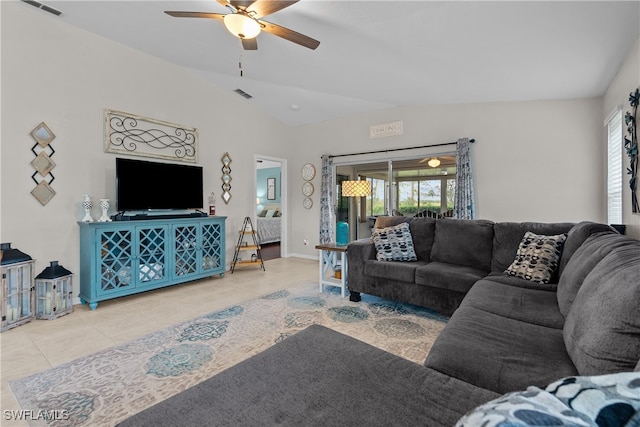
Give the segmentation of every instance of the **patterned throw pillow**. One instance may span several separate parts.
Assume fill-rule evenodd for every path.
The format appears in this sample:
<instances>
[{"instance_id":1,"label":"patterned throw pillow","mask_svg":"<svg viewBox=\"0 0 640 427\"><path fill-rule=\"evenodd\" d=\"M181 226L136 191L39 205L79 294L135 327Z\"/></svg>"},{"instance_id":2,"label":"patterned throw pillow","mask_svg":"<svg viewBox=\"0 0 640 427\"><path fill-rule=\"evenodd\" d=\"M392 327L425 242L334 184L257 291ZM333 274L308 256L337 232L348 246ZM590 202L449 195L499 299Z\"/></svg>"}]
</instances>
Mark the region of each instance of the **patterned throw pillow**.
<instances>
[{"instance_id":1,"label":"patterned throw pillow","mask_svg":"<svg viewBox=\"0 0 640 427\"><path fill-rule=\"evenodd\" d=\"M376 250L376 259L380 261L416 261L417 259L408 223L404 222L395 226L378 229L374 229L372 233L372 237Z\"/></svg>"},{"instance_id":2,"label":"patterned throw pillow","mask_svg":"<svg viewBox=\"0 0 640 427\"><path fill-rule=\"evenodd\" d=\"M514 260L504 273L513 276L521 278L541 284L545 284L550 282L553 272L557 269L559 260L566 238L565 234L550 236L540 235L530 232L526 232L519 246Z\"/></svg>"},{"instance_id":3,"label":"patterned throw pillow","mask_svg":"<svg viewBox=\"0 0 640 427\"><path fill-rule=\"evenodd\" d=\"M626 372L614 374L588 377L568 377L557 381L547 386L544 390L531 385L526 391L513 392L486 403L469 412L457 422L456 427L469 427L474 426L495 427L516 426L514 427L535 426L603 427L608 426L630 427L637 426L640 421L640 373Z\"/></svg>"}]
</instances>

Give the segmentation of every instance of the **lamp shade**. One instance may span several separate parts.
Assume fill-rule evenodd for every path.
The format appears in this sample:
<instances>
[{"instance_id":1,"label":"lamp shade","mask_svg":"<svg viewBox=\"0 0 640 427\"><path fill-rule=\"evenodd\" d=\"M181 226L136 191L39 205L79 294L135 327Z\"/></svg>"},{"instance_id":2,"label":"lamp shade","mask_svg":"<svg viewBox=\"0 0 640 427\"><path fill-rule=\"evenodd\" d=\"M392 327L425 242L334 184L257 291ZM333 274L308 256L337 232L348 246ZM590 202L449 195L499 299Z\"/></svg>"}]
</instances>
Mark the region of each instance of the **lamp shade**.
<instances>
[{"instance_id":1,"label":"lamp shade","mask_svg":"<svg viewBox=\"0 0 640 427\"><path fill-rule=\"evenodd\" d=\"M260 24L255 20L245 15L237 13L232 14L226 14L223 19L226 28L235 36L242 39L253 39L260 33L261 29Z\"/></svg>"},{"instance_id":2,"label":"lamp shade","mask_svg":"<svg viewBox=\"0 0 640 427\"><path fill-rule=\"evenodd\" d=\"M369 181L363 180L358 181L342 181L342 196L349 197L363 197L371 195L371 186Z\"/></svg>"}]
</instances>

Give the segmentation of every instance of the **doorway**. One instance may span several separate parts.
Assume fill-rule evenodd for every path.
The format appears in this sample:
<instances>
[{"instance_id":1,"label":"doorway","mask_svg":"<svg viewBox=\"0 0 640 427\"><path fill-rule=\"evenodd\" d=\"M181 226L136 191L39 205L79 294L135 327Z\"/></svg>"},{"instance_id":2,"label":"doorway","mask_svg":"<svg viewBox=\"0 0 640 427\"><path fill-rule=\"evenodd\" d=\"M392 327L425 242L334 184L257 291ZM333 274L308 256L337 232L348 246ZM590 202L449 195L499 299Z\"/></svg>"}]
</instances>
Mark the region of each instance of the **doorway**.
<instances>
[{"instance_id":1,"label":"doorway","mask_svg":"<svg viewBox=\"0 0 640 427\"><path fill-rule=\"evenodd\" d=\"M286 222L287 218L286 205L286 160L269 156L255 155L255 202L254 225L257 232L258 241L261 246L261 253L264 260L284 257L286 253Z\"/></svg>"}]
</instances>

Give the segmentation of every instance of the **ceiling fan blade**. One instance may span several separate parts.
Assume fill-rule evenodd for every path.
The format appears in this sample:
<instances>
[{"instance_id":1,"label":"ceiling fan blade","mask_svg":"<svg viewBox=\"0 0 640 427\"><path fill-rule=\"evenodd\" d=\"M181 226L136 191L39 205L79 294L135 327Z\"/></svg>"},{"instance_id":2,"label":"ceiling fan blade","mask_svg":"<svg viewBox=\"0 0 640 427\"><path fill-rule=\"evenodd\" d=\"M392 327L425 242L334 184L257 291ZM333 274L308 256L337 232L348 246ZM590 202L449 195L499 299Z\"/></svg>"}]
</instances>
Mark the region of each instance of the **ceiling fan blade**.
<instances>
[{"instance_id":1,"label":"ceiling fan blade","mask_svg":"<svg viewBox=\"0 0 640 427\"><path fill-rule=\"evenodd\" d=\"M251 15L253 18L258 19L274 13L287 7L298 2L299 0L257 0L249 6L246 7L249 12L253 12Z\"/></svg>"},{"instance_id":2,"label":"ceiling fan blade","mask_svg":"<svg viewBox=\"0 0 640 427\"><path fill-rule=\"evenodd\" d=\"M295 43L313 50L319 46L320 42L312 38L297 32L275 24L264 21L260 21L260 24L263 25L263 30L267 32L285 39Z\"/></svg>"},{"instance_id":3,"label":"ceiling fan blade","mask_svg":"<svg viewBox=\"0 0 640 427\"><path fill-rule=\"evenodd\" d=\"M254 38L250 39L241 39L242 45L244 50L257 50L257 38Z\"/></svg>"},{"instance_id":4,"label":"ceiling fan blade","mask_svg":"<svg viewBox=\"0 0 640 427\"><path fill-rule=\"evenodd\" d=\"M224 19L224 14L215 13L201 12L194 12L172 11L165 11L165 13L171 16L176 17L199 18L220 19Z\"/></svg>"},{"instance_id":5,"label":"ceiling fan blade","mask_svg":"<svg viewBox=\"0 0 640 427\"><path fill-rule=\"evenodd\" d=\"M232 4L231 5L237 9L239 8L237 7L245 8L245 9L252 5L256 0L230 0L226 3ZM219 3L221 3L225 0L218 0Z\"/></svg>"}]
</instances>

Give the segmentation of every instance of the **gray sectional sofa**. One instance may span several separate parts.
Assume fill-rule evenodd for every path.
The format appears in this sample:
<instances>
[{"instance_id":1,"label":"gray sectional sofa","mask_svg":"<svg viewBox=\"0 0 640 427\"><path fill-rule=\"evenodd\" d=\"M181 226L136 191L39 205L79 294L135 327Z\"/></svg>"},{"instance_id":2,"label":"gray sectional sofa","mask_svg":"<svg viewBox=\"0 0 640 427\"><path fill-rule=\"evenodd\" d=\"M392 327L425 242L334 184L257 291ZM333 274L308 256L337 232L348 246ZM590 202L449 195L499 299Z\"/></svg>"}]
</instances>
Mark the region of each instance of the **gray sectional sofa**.
<instances>
[{"instance_id":1,"label":"gray sectional sofa","mask_svg":"<svg viewBox=\"0 0 640 427\"><path fill-rule=\"evenodd\" d=\"M420 425L425 426L583 425L640 426L640 241L619 234L605 225L586 222L577 224L493 223L488 221L409 219L418 260L409 262L377 261L369 243L357 241L349 245L349 288L422 305L432 305L453 314L421 366L321 326L313 326L206 381L125 421L122 426L207 424L212 425ZM555 273L548 282L504 275L520 252L520 245L527 231L548 235L567 234ZM592 393L589 399L575 398L583 392Z\"/></svg>"},{"instance_id":2,"label":"gray sectional sofa","mask_svg":"<svg viewBox=\"0 0 640 427\"><path fill-rule=\"evenodd\" d=\"M377 218L375 229L390 227L406 222L409 226L417 259L415 262L398 262L380 261L376 259L376 247L370 238L350 243L347 254L348 272L348 285L352 301L357 301L360 292L431 308L447 315L452 314L475 283L488 275L501 277L513 260L520 243L526 231L541 235L554 235L568 233L560 261L559 274L575 250L589 234L598 231L614 231L608 225L586 222L580 224L566 223L506 222L500 223L484 220L437 219L397 216ZM542 288L555 289L553 285ZM522 283L517 280L512 283Z\"/></svg>"}]
</instances>

